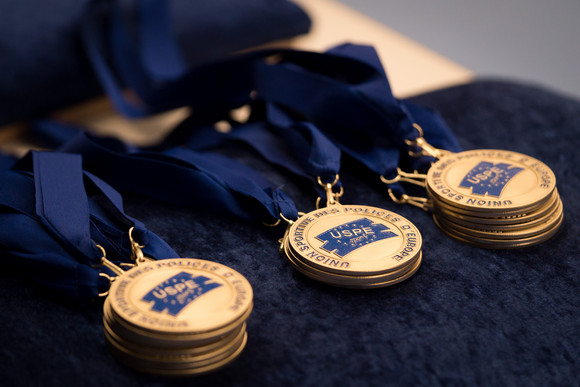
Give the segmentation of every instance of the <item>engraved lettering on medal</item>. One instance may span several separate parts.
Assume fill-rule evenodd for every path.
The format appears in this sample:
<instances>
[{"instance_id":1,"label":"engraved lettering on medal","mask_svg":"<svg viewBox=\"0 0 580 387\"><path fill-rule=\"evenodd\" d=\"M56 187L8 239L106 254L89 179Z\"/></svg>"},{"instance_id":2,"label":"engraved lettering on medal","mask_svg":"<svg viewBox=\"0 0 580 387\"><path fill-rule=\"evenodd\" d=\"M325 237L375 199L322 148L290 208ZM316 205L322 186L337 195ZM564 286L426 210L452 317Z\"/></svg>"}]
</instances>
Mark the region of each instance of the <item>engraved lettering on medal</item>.
<instances>
[{"instance_id":1,"label":"engraved lettering on medal","mask_svg":"<svg viewBox=\"0 0 580 387\"><path fill-rule=\"evenodd\" d=\"M393 258L394 260L399 261L403 260L411 254L416 254L417 238L416 234L414 233L406 233L407 238L407 242L403 248L399 253L394 255Z\"/></svg>"},{"instance_id":2,"label":"engraved lettering on medal","mask_svg":"<svg viewBox=\"0 0 580 387\"><path fill-rule=\"evenodd\" d=\"M341 268L348 268L350 264L347 262L331 258L313 251L309 252L311 253L306 254L306 256L312 258L322 264L324 264L330 266Z\"/></svg>"},{"instance_id":3,"label":"engraved lettering on medal","mask_svg":"<svg viewBox=\"0 0 580 387\"><path fill-rule=\"evenodd\" d=\"M517 174L524 169L520 167L515 167L507 163L499 163L495 164L491 162L482 161L469 171L458 186L465 188L471 188L472 194L479 195L487 195L499 197L506 184Z\"/></svg>"},{"instance_id":4,"label":"engraved lettering on medal","mask_svg":"<svg viewBox=\"0 0 580 387\"><path fill-rule=\"evenodd\" d=\"M151 310L162 312L165 310L171 315L176 316L188 305L201 296L218 287L223 286L219 283L214 282L205 276L194 276L193 274L185 272L181 272L160 283L148 292L142 299L143 301L152 302Z\"/></svg>"},{"instance_id":5,"label":"engraved lettering on medal","mask_svg":"<svg viewBox=\"0 0 580 387\"><path fill-rule=\"evenodd\" d=\"M481 207L500 207L510 206L514 203L510 200L497 201L493 200L484 200L478 199L468 198L466 202L471 205L475 205Z\"/></svg>"},{"instance_id":6,"label":"engraved lettering on medal","mask_svg":"<svg viewBox=\"0 0 580 387\"><path fill-rule=\"evenodd\" d=\"M246 305L247 293L246 287L245 287L243 282L239 279L234 279L232 282L236 290L236 294L235 301L229 308L231 310L236 311L240 309L240 307L244 306Z\"/></svg>"},{"instance_id":7,"label":"engraved lettering on medal","mask_svg":"<svg viewBox=\"0 0 580 387\"><path fill-rule=\"evenodd\" d=\"M304 235L304 231L307 225L315 220L309 217L306 217L299 222L293 233L292 238L295 243L300 251L308 250L306 249L310 248L306 245Z\"/></svg>"},{"instance_id":8,"label":"engraved lettering on medal","mask_svg":"<svg viewBox=\"0 0 580 387\"><path fill-rule=\"evenodd\" d=\"M371 243L396 236L398 235L391 231L388 227L382 224L374 223L367 218L362 218L357 220L345 223L328 230L316 236L317 239L325 243L320 247L329 252L333 252L338 256L343 257L359 248Z\"/></svg>"}]
</instances>

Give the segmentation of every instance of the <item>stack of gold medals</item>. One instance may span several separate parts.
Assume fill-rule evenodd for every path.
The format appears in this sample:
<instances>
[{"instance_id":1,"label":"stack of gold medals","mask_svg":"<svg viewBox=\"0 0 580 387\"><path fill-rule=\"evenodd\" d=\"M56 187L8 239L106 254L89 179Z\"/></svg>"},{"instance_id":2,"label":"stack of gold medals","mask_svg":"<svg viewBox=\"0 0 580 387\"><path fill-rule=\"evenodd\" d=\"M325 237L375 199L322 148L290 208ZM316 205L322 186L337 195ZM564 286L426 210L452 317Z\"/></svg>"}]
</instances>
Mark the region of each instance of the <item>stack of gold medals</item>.
<instances>
[{"instance_id":1,"label":"stack of gold medals","mask_svg":"<svg viewBox=\"0 0 580 387\"><path fill-rule=\"evenodd\" d=\"M413 223L398 214L379 208L360 205L341 205L338 201L338 195L332 193L332 187L336 182L326 185L327 206L305 214L290 224L282 241L281 248L292 265L303 274L315 280L331 285L349 288L370 288L383 287L396 284L412 276L420 267L422 259L422 241L420 232Z\"/></svg>"},{"instance_id":2,"label":"stack of gold medals","mask_svg":"<svg viewBox=\"0 0 580 387\"><path fill-rule=\"evenodd\" d=\"M150 261L141 257L134 268L127 271L120 271L112 284L104 305L105 338L114 356L127 365L140 371L169 376L193 375L212 371L225 365L237 357L242 352L247 340L246 323L253 306L253 295L251 285L242 275L232 269L218 263L203 260L182 258Z\"/></svg>"},{"instance_id":3,"label":"stack of gold medals","mask_svg":"<svg viewBox=\"0 0 580 387\"><path fill-rule=\"evenodd\" d=\"M510 151L482 149L453 153L434 149L424 142L422 135L410 145L420 146L425 152L438 158L425 175L427 192L432 201L433 217L439 228L451 238L477 247L496 249L511 249L535 245L544 242L556 234L563 220L563 206L556 188L556 180L553 171L541 161L526 155Z\"/></svg>"}]
</instances>

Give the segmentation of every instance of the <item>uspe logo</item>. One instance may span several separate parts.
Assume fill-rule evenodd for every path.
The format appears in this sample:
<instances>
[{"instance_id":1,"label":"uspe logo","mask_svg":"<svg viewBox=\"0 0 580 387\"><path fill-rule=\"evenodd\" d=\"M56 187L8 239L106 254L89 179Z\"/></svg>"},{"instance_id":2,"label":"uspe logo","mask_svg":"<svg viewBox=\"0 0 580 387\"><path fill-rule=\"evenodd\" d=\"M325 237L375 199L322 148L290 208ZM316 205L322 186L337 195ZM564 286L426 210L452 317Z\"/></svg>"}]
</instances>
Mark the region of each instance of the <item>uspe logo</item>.
<instances>
[{"instance_id":1,"label":"uspe logo","mask_svg":"<svg viewBox=\"0 0 580 387\"><path fill-rule=\"evenodd\" d=\"M374 223L367 218L362 218L357 220L342 224L326 231L316 236L316 238L325 243L320 247L328 252L333 252L339 256L343 257L355 250L370 243L397 236L398 235L391 231L388 227L382 224Z\"/></svg>"},{"instance_id":2,"label":"uspe logo","mask_svg":"<svg viewBox=\"0 0 580 387\"><path fill-rule=\"evenodd\" d=\"M496 197L499 197L507 183L517 174L523 170L523 168L513 166L507 163L499 163L495 164L487 161L482 161L469 171L462 180L459 186L465 188L471 188L472 194L481 195L488 195Z\"/></svg>"},{"instance_id":3,"label":"uspe logo","mask_svg":"<svg viewBox=\"0 0 580 387\"><path fill-rule=\"evenodd\" d=\"M169 314L175 316L179 314L181 310L201 296L216 288L222 286L220 283L214 282L207 277L201 275L197 276L186 272L181 272L160 283L148 292L141 300L153 303L151 309L158 312L162 312L166 309Z\"/></svg>"}]
</instances>

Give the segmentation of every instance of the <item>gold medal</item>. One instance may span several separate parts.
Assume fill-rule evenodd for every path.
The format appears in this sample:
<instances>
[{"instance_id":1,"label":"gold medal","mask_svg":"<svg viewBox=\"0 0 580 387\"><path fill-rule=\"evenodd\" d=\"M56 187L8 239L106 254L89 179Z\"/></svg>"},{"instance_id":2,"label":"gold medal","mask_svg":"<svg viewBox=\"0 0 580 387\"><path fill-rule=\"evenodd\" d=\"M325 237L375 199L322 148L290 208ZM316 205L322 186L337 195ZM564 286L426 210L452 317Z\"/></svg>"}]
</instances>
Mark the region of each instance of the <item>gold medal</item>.
<instances>
[{"instance_id":1,"label":"gold medal","mask_svg":"<svg viewBox=\"0 0 580 387\"><path fill-rule=\"evenodd\" d=\"M409 277L418 269L421 261L421 251L422 241L420 232L409 220L395 213L383 209L366 206L335 204L304 215L290 225L283 242L283 250L291 263L302 273L314 279L336 286L361 288L368 287L388 286L399 282Z\"/></svg>"},{"instance_id":2,"label":"gold medal","mask_svg":"<svg viewBox=\"0 0 580 387\"><path fill-rule=\"evenodd\" d=\"M251 286L243 276L234 270L218 263L203 260L178 258L154 261L144 257L140 248L131 238L133 254L136 264L131 269L124 271L103 257L103 265L118 275L111 279L111 285L103 309L103 318L105 339L113 355L124 364L144 372L166 375L189 375L209 372L226 365L241 353L247 341L246 322L253 307L253 294Z\"/></svg>"},{"instance_id":3,"label":"gold medal","mask_svg":"<svg viewBox=\"0 0 580 387\"><path fill-rule=\"evenodd\" d=\"M555 176L549 167L534 158L515 152L499 150L473 150L444 156L432 166L427 175L426 188L433 201L434 217L435 222L448 236L465 243L484 248L516 248L534 245L545 241L555 235L562 222L563 214L563 207L556 188Z\"/></svg>"},{"instance_id":4,"label":"gold medal","mask_svg":"<svg viewBox=\"0 0 580 387\"><path fill-rule=\"evenodd\" d=\"M425 175L414 173L406 173L398 169L398 175L393 179L380 178L387 184L406 182L425 187L429 199L404 195L397 199L389 187L390 197L397 203L408 203L433 212L433 218L438 227L447 235L456 240L476 246L487 248L515 248L529 246L544 242L555 235L561 226L563 217L563 206L556 188L556 179L552 170L542 162L532 157L512 151L484 149L454 153L434 148L424 140L422 130L417 124L413 124L420 134L415 140L405 140L408 145L420 148L421 152L409 152L414 156L430 156L437 159Z\"/></svg>"}]
</instances>

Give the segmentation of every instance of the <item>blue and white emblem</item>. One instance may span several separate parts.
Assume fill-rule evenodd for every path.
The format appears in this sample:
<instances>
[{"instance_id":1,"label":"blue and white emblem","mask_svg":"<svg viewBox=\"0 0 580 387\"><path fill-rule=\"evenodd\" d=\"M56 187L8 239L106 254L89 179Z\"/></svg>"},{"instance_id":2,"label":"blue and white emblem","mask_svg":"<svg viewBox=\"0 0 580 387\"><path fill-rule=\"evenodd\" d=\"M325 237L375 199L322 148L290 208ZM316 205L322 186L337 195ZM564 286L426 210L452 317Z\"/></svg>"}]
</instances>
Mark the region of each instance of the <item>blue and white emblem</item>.
<instances>
[{"instance_id":1,"label":"blue and white emblem","mask_svg":"<svg viewBox=\"0 0 580 387\"><path fill-rule=\"evenodd\" d=\"M169 314L175 316L179 314L181 310L201 296L218 287L223 286L219 283L213 282L207 277L201 275L197 276L186 272L180 272L157 285L142 298L142 301L153 302L151 309L158 312L162 312L166 309Z\"/></svg>"},{"instance_id":2,"label":"blue and white emblem","mask_svg":"<svg viewBox=\"0 0 580 387\"><path fill-rule=\"evenodd\" d=\"M362 218L357 220L342 224L326 231L316 236L316 238L325 243L320 247L329 252L333 252L339 256L343 257L355 250L370 243L397 236L398 235L391 231L388 227L382 224L374 223L370 220L366 218Z\"/></svg>"},{"instance_id":3,"label":"blue and white emblem","mask_svg":"<svg viewBox=\"0 0 580 387\"><path fill-rule=\"evenodd\" d=\"M491 162L482 161L468 172L460 183L460 187L472 189L472 194L481 195L487 195L499 197L506 184L517 174L523 170L523 168L513 166L507 163L499 163L495 164Z\"/></svg>"}]
</instances>

